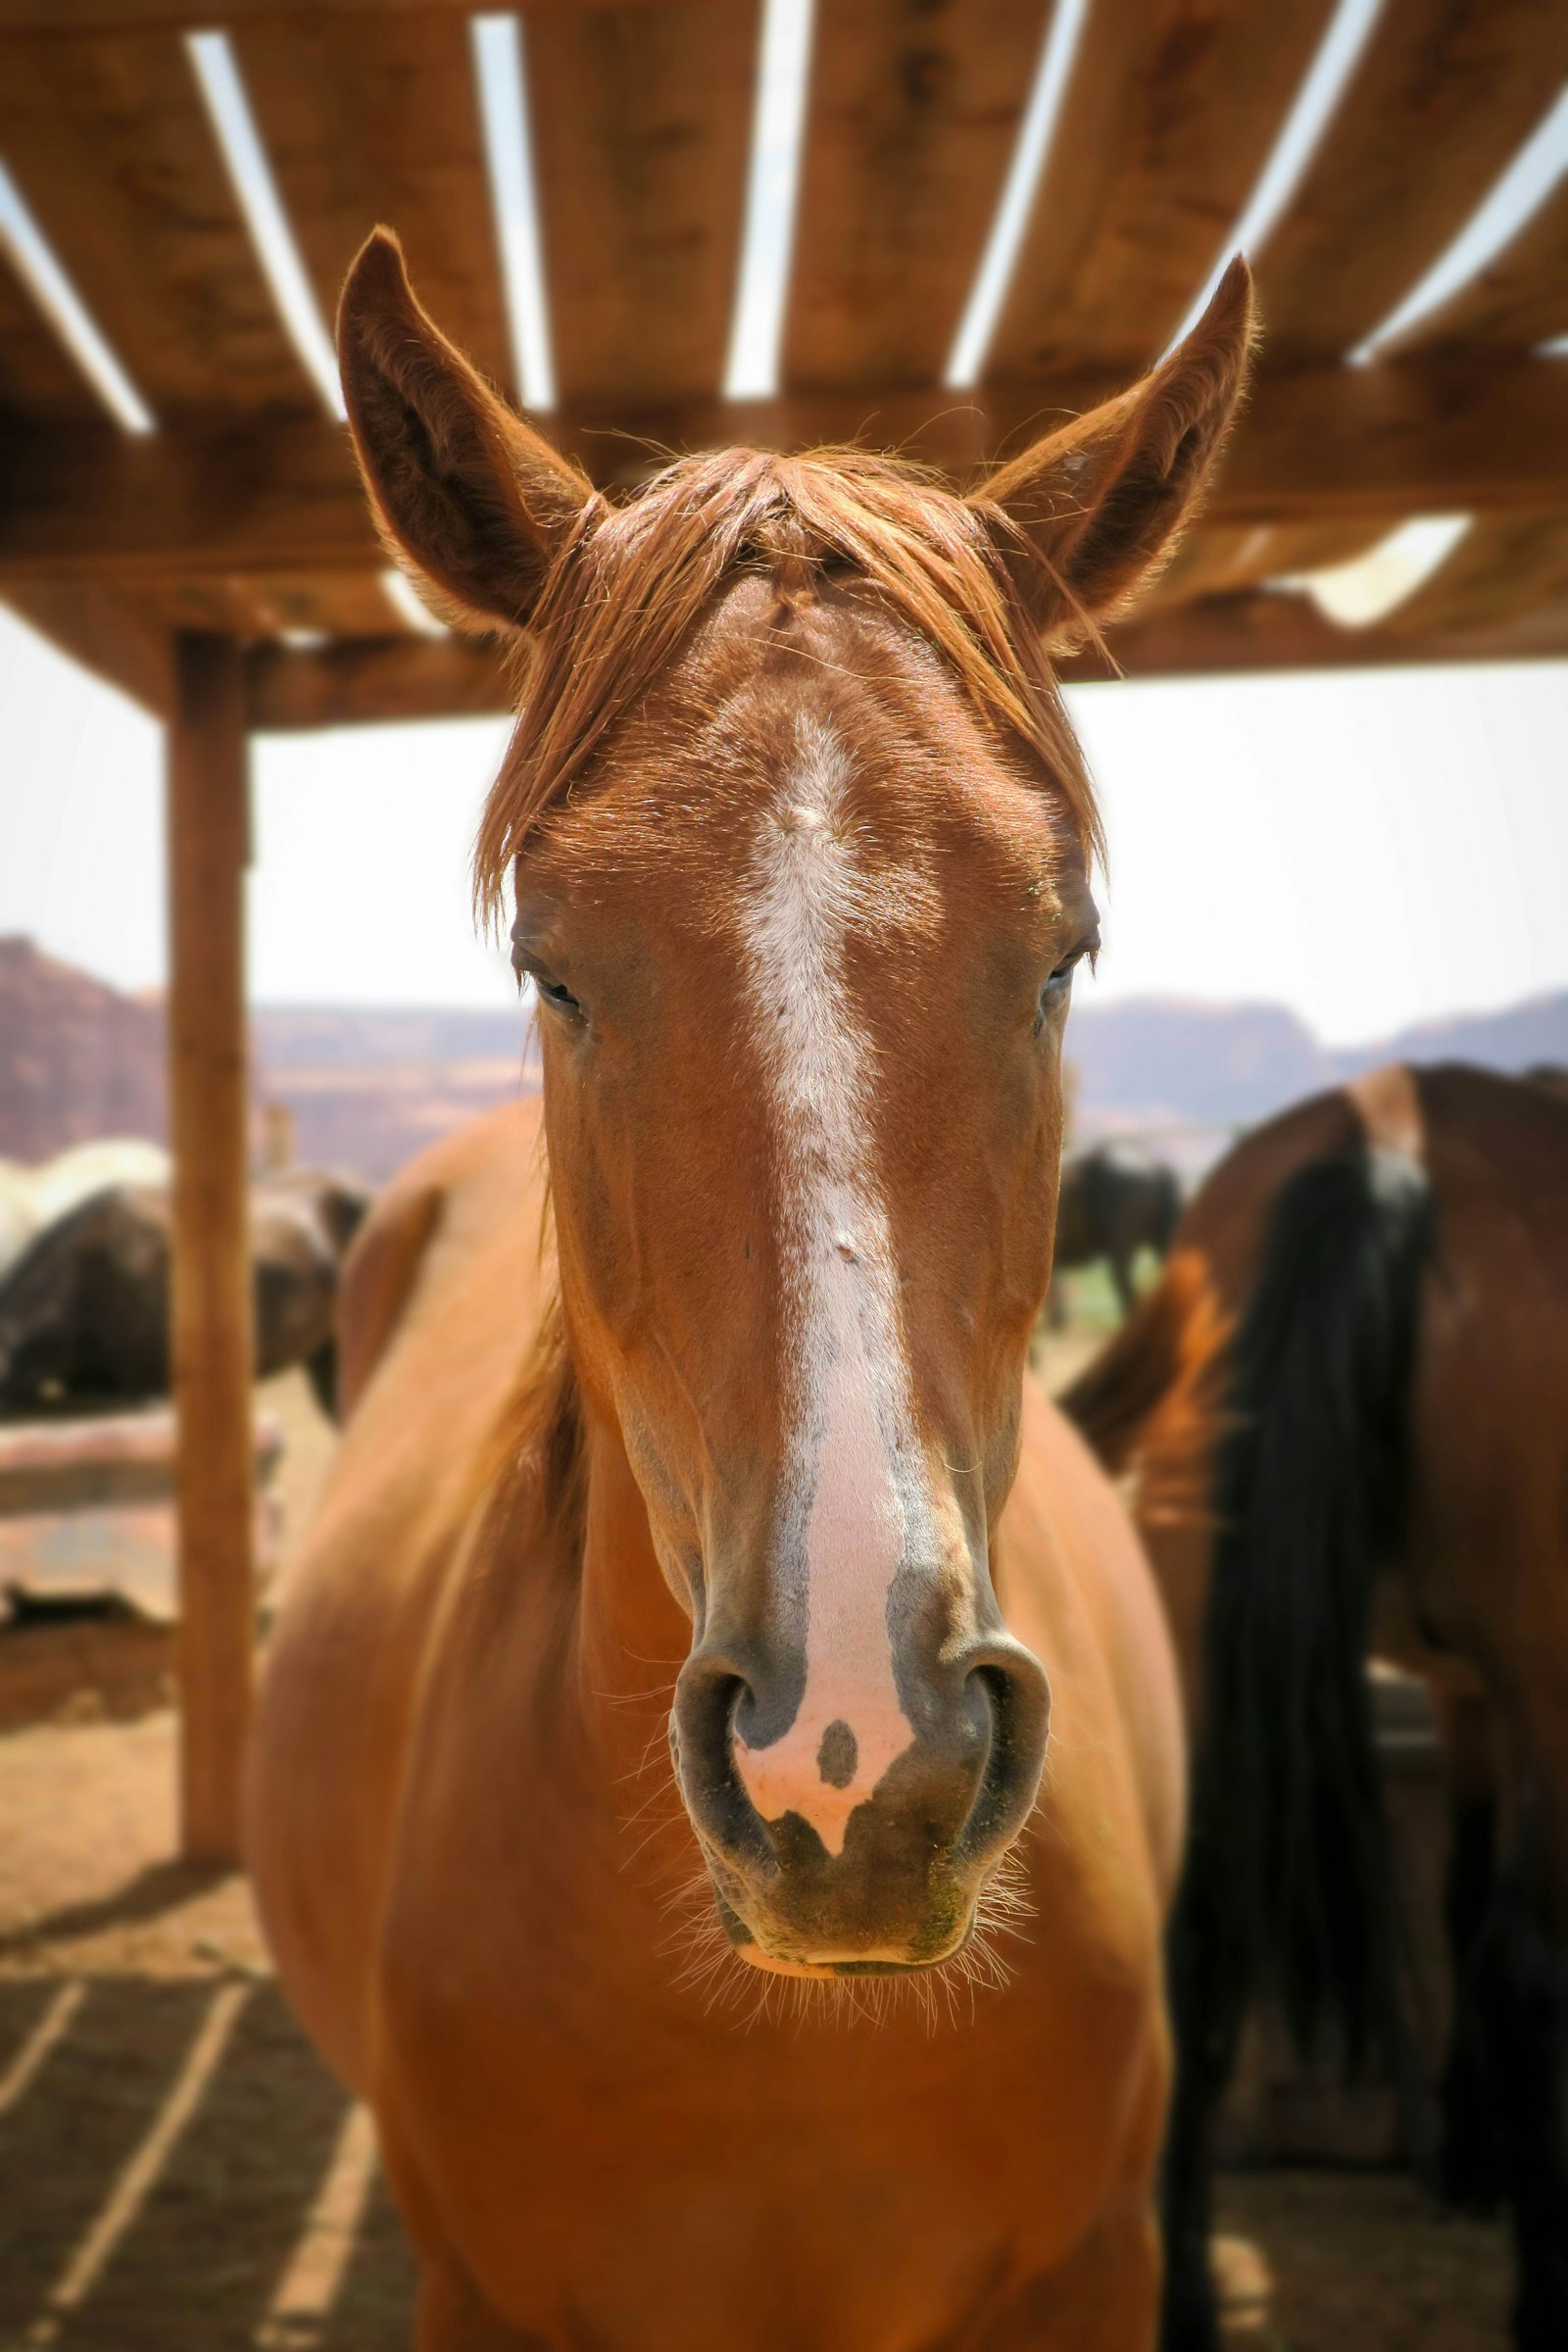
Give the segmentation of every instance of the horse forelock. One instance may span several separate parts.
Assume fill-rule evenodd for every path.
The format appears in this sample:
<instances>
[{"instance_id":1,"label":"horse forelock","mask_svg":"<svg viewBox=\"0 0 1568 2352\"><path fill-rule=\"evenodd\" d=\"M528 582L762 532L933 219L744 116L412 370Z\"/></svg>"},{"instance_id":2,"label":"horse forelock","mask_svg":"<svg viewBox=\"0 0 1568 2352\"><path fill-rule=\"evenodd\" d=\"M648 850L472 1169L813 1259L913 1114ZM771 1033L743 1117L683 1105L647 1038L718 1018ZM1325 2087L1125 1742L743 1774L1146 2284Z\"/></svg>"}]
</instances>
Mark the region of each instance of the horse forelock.
<instances>
[{"instance_id":1,"label":"horse forelock","mask_svg":"<svg viewBox=\"0 0 1568 2352\"><path fill-rule=\"evenodd\" d=\"M490 920L499 914L512 865L536 825L566 799L618 724L678 660L684 643L725 583L746 571L767 572L787 596L826 573L853 574L880 592L895 615L935 648L966 696L1002 739L1022 740L1047 766L1086 855L1102 851L1101 825L1087 770L994 519L910 463L848 448L788 457L741 449L676 460L619 507L594 497L557 557L521 659L518 721L481 823L474 863L475 904Z\"/></svg>"}]
</instances>

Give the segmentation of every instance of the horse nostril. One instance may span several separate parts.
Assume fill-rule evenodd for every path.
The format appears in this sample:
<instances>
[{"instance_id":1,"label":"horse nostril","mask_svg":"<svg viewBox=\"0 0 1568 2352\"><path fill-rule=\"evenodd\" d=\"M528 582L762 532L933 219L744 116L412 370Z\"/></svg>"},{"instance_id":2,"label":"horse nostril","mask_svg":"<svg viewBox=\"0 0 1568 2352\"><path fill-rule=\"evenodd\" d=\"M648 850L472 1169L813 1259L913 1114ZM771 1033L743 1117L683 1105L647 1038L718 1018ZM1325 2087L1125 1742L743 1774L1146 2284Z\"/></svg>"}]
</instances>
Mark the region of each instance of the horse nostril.
<instances>
[{"instance_id":1,"label":"horse nostril","mask_svg":"<svg viewBox=\"0 0 1568 2352\"><path fill-rule=\"evenodd\" d=\"M737 1720L756 1704L752 1684L727 1661L695 1654L678 1676L670 1728L671 1750L680 1787L701 1828L720 1843L759 1853L766 1850L765 1833L739 1779L734 1752Z\"/></svg>"},{"instance_id":2,"label":"horse nostril","mask_svg":"<svg viewBox=\"0 0 1568 2352\"><path fill-rule=\"evenodd\" d=\"M991 1723L990 1744L982 1782L959 1845L966 1859L974 1860L1004 1847L1018 1834L1037 1797L1049 1732L1050 1686L1042 1666L1023 1645L1004 1637L988 1642L969 1664L965 1685L978 1684L984 1692Z\"/></svg>"}]
</instances>

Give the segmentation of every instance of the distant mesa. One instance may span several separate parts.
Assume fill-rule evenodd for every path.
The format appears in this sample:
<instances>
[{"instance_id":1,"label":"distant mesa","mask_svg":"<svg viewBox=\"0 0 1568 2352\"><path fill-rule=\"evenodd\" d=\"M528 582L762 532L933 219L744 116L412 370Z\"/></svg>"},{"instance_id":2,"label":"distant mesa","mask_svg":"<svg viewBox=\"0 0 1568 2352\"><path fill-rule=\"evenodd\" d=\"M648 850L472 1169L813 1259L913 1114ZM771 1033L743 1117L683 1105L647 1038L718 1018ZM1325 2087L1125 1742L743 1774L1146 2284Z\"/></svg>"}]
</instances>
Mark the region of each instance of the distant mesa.
<instances>
[{"instance_id":1,"label":"distant mesa","mask_svg":"<svg viewBox=\"0 0 1568 2352\"><path fill-rule=\"evenodd\" d=\"M282 1106L296 1163L338 1168L379 1184L428 1143L475 1113L537 1089L527 1024L514 1003L491 1012L420 1008L317 1007L259 1009L251 1019L259 1160L265 1134L279 1124L263 1113ZM130 997L42 953L27 938L0 938L0 1157L40 1161L78 1142L106 1135L167 1141L164 1006L157 995Z\"/></svg>"},{"instance_id":2,"label":"distant mesa","mask_svg":"<svg viewBox=\"0 0 1568 2352\"><path fill-rule=\"evenodd\" d=\"M50 1158L74 1145L105 1137L137 1137L163 1142L168 1128L162 1005L125 995L85 973L41 953L28 938L0 936L0 1155L29 1162Z\"/></svg>"},{"instance_id":3,"label":"distant mesa","mask_svg":"<svg viewBox=\"0 0 1568 2352\"><path fill-rule=\"evenodd\" d=\"M1158 997L1076 1005L1069 1018L1065 1049L1071 1070L1074 1140L1085 1143L1115 1134L1136 1135L1193 1174L1220 1155L1233 1135L1295 1101L1390 1060L1467 1060L1504 1073L1568 1062L1568 995L1567 991L1536 997L1498 1012L1454 1016L1414 1026L1358 1048L1326 1049L1298 1016L1279 1004L1217 1003Z\"/></svg>"}]
</instances>

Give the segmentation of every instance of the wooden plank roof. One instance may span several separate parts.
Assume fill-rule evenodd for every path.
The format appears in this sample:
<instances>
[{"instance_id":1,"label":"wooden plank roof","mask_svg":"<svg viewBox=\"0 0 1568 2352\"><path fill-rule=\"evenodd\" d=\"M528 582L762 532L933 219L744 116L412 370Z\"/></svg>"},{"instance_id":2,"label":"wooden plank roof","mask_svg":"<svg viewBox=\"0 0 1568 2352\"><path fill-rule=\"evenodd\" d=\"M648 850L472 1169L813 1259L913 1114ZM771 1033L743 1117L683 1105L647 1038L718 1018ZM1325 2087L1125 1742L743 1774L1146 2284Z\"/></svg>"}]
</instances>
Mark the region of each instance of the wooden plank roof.
<instances>
[{"instance_id":1,"label":"wooden plank roof","mask_svg":"<svg viewBox=\"0 0 1568 2352\"><path fill-rule=\"evenodd\" d=\"M943 381L1018 148L1040 61L1069 0L817 0L774 396L732 403L722 390L742 259L763 0L527 0L519 19L557 409L542 423L612 486L661 449L734 440L785 446L863 435L964 473L1154 360L1226 249L1335 20L1331 0L1088 0L977 385L957 391ZM487 653L429 636L390 598L340 430L293 342L184 37L223 29L316 308L329 321L344 266L376 218L398 226L429 308L514 397L514 348L466 0L0 0L0 161L55 260L154 418L151 433L121 430L0 237L0 598L154 709L164 707L169 630L221 627L251 648L254 710L285 722L486 707ZM1568 67L1568 17L1559 0L1386 0L1256 257L1269 331L1263 373L1201 529L1119 645L1138 668L1568 653L1568 358L1542 348L1568 334L1568 172L1473 277L1368 365L1346 365L1450 243L1553 104ZM1277 583L1358 555L1398 522L1433 512L1478 517L1432 580L1375 629L1342 632Z\"/></svg>"}]
</instances>

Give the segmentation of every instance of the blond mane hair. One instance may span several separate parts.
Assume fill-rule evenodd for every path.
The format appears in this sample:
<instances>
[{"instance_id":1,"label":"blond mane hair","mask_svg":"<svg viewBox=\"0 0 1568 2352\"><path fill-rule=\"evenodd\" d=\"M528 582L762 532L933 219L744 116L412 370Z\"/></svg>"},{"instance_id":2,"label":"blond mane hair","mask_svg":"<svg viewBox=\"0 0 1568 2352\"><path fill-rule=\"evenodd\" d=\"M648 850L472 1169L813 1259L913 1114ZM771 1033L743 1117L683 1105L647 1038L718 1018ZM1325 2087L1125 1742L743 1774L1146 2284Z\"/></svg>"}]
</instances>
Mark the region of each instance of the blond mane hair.
<instances>
[{"instance_id":1,"label":"blond mane hair","mask_svg":"<svg viewBox=\"0 0 1568 2352\"><path fill-rule=\"evenodd\" d=\"M498 918L512 863L542 817L568 796L619 721L667 668L723 583L745 569L847 571L873 584L895 613L935 648L977 710L1004 738L1021 739L1047 763L1087 855L1101 855L1102 838L1092 787L1028 609L1028 586L1046 566L1037 550L996 506L962 499L918 466L854 449L820 450L792 457L742 449L679 459L617 507L591 494L554 563L520 657L519 716L504 766L484 810L474 858L475 906L490 922Z\"/></svg>"}]
</instances>

